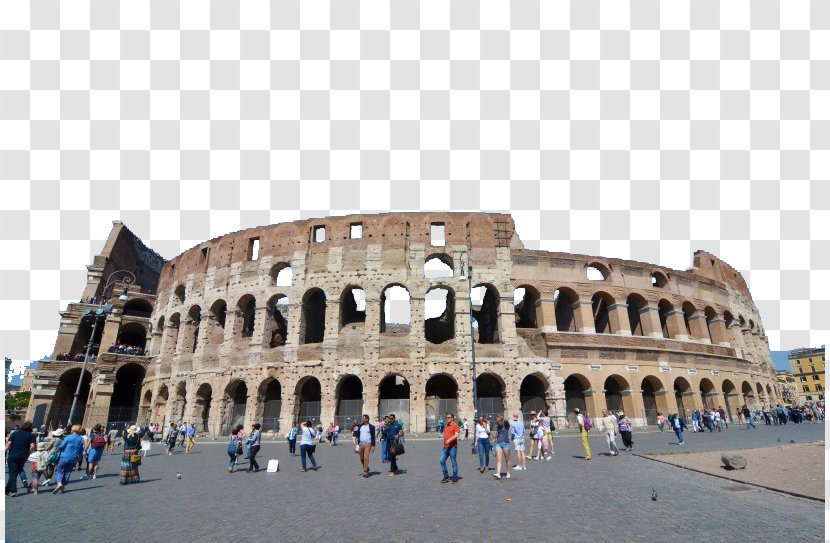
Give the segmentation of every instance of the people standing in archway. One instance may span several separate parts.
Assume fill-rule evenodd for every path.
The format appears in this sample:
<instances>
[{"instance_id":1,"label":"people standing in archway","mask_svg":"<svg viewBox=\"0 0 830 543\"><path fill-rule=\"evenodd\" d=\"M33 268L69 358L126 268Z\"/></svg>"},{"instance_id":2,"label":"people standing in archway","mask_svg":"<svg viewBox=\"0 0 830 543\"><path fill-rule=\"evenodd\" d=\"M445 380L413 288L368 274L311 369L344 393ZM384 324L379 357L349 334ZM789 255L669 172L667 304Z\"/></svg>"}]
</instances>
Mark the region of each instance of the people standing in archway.
<instances>
[{"instance_id":1,"label":"people standing in archway","mask_svg":"<svg viewBox=\"0 0 830 543\"><path fill-rule=\"evenodd\" d=\"M13 497L17 495L17 479L21 473L24 473L26 460L35 449L36 445L36 438L32 431L32 423L26 420L20 429L10 433L6 440L6 450L8 455L7 459L9 474L5 490L5 496Z\"/></svg>"},{"instance_id":2,"label":"people standing in archway","mask_svg":"<svg viewBox=\"0 0 830 543\"><path fill-rule=\"evenodd\" d=\"M619 431L623 441L623 445L626 447L626 451L630 451L633 450L632 427L632 421L627 417L623 411L618 412L619 417L618 422Z\"/></svg>"},{"instance_id":3,"label":"people standing in archway","mask_svg":"<svg viewBox=\"0 0 830 543\"><path fill-rule=\"evenodd\" d=\"M141 462L141 457L138 452L142 449L141 438L142 434L135 424L125 430L122 457L120 467L120 485L126 485L140 482L140 477L138 467Z\"/></svg>"},{"instance_id":4,"label":"people standing in archway","mask_svg":"<svg viewBox=\"0 0 830 543\"><path fill-rule=\"evenodd\" d=\"M458 482L458 473L457 450L458 438L460 434L460 428L455 421L453 413L446 413L446 426L443 435L443 444L440 462L443 475L441 483L447 483L450 479L446 465L447 458L450 458L453 470L452 481L453 485Z\"/></svg>"},{"instance_id":5,"label":"people standing in archway","mask_svg":"<svg viewBox=\"0 0 830 543\"><path fill-rule=\"evenodd\" d=\"M592 426L590 419L581 413L579 408L575 408L574 412L576 416L582 443L585 453L584 459L587 461L591 460L591 453L589 444L588 433Z\"/></svg>"},{"instance_id":6,"label":"people standing in archway","mask_svg":"<svg viewBox=\"0 0 830 543\"><path fill-rule=\"evenodd\" d=\"M395 414L390 414L388 423L386 426L386 440L387 454L390 464L389 476L392 477L397 475L398 469L397 459L398 455L395 450L398 442L402 437L404 432L401 424L396 419Z\"/></svg>"},{"instance_id":7,"label":"people standing in archway","mask_svg":"<svg viewBox=\"0 0 830 543\"><path fill-rule=\"evenodd\" d=\"M308 457L311 462L313 470L317 471L318 467L314 457L314 453L316 448L315 439L318 435L314 428L306 421L301 422L301 436L300 453L302 468L301 472L307 472L306 457Z\"/></svg>"},{"instance_id":8,"label":"people standing in archway","mask_svg":"<svg viewBox=\"0 0 830 543\"><path fill-rule=\"evenodd\" d=\"M479 471L482 473L489 469L489 461L491 449L490 432L490 425L485 416L479 416L478 420L475 426L475 435L477 443L477 449L479 456Z\"/></svg>"},{"instance_id":9,"label":"people standing in archway","mask_svg":"<svg viewBox=\"0 0 830 543\"><path fill-rule=\"evenodd\" d=\"M618 426L617 419L608 410L603 410L602 416L598 421L597 427L605 436L609 450L610 456L618 456L619 450L616 444L616 435L618 431Z\"/></svg>"},{"instance_id":10,"label":"people standing in archway","mask_svg":"<svg viewBox=\"0 0 830 543\"><path fill-rule=\"evenodd\" d=\"M496 429L497 433L494 439L494 445L496 452L496 470L493 475L497 480L502 478L501 472L502 463L506 464L506 473L505 478L511 478L512 467L510 460L510 423L504 419L500 414L496 418Z\"/></svg>"},{"instance_id":11,"label":"people standing in archway","mask_svg":"<svg viewBox=\"0 0 830 543\"><path fill-rule=\"evenodd\" d=\"M256 460L256 456L260 449L261 443L261 433L260 431L261 425L258 423L253 424L253 429L249 437L245 441L248 446L248 451L247 455L249 460L249 465L248 472L259 471L259 466Z\"/></svg>"}]
</instances>

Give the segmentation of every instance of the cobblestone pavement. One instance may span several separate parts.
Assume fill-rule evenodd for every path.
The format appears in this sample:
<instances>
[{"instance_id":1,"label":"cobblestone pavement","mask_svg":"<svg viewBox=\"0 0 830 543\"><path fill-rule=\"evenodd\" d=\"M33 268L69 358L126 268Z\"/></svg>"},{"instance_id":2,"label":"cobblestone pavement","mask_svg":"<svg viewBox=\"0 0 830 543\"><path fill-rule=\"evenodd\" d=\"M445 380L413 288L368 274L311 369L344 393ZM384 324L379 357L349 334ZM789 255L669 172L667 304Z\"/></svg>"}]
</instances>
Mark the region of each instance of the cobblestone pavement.
<instances>
[{"instance_id":1,"label":"cobblestone pavement","mask_svg":"<svg viewBox=\"0 0 830 543\"><path fill-rule=\"evenodd\" d=\"M605 541L823 541L823 504L684 470L624 453L615 459L605 455L605 440L597 434L590 437L595 460L584 462L578 436L569 435L556 438L554 461L529 463L529 469L502 481L476 471L478 459L470 453L470 442L462 442L458 457L462 479L458 485L440 484L439 441L410 439L399 464L404 473L391 478L377 451L371 458L372 477L361 479L358 459L347 443L336 448L318 445L319 472L300 473L300 458L289 458L285 442L265 443L260 454L262 473L226 473L227 456L222 442L199 442L190 456L178 453L169 458L155 447L140 469L144 483L120 488L117 473L120 455L104 456L100 475L95 481L71 482L65 495L26 495L6 500L6 537L9 542L87 541L113 537L125 543L259 541L309 541L322 538L359 541ZM738 427L717 434L687 434L685 450L729 449L766 446L792 440L801 443L824 439L824 425L790 425L748 431ZM635 433L636 452L671 452L679 450L671 433ZM282 460L279 474L264 473L268 457ZM651 499L652 488L659 494L656 502ZM56 517L68 521L62 525L53 522Z\"/></svg>"}]
</instances>

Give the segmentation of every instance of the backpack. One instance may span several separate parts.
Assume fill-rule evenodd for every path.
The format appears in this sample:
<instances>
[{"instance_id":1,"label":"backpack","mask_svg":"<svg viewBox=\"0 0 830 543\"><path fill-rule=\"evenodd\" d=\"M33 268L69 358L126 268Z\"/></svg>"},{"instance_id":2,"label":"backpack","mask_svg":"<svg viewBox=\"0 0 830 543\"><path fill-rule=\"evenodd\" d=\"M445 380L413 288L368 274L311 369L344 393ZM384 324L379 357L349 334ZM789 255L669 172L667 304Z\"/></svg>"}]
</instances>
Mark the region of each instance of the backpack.
<instances>
[{"instance_id":1,"label":"backpack","mask_svg":"<svg viewBox=\"0 0 830 543\"><path fill-rule=\"evenodd\" d=\"M593 425L591 420L587 415L583 415L583 426L586 431L590 431L593 427Z\"/></svg>"},{"instance_id":2,"label":"backpack","mask_svg":"<svg viewBox=\"0 0 830 543\"><path fill-rule=\"evenodd\" d=\"M91 446L96 449L101 448L105 446L107 442L106 438L103 434L97 433L93 435L91 441Z\"/></svg>"},{"instance_id":3,"label":"backpack","mask_svg":"<svg viewBox=\"0 0 830 543\"><path fill-rule=\"evenodd\" d=\"M46 460L46 465L52 465L57 464L58 459L60 455L60 451L58 449L58 444L55 444L49 452L49 454Z\"/></svg>"}]
</instances>

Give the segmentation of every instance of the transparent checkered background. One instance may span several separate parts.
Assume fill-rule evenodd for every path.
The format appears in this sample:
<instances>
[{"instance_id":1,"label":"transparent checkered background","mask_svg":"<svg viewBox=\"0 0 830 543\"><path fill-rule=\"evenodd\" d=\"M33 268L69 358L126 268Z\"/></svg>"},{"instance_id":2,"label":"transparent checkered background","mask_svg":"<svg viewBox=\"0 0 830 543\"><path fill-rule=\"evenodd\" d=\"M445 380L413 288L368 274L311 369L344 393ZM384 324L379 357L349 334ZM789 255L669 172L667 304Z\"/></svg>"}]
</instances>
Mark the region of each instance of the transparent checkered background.
<instances>
[{"instance_id":1,"label":"transparent checkered background","mask_svg":"<svg viewBox=\"0 0 830 543\"><path fill-rule=\"evenodd\" d=\"M686 269L698 247L719 255L746 275L774 350L821 344L830 327L830 6L829 0L671 0L482 1L456 0L207 1L7 0L0 5L0 351L15 359L36 359L52 350L60 309L81 295L87 264L100 249L114 219L119 219L167 259L205 239L246 227L313 216L395 210L458 210L511 211L527 247L631 258Z\"/></svg>"}]
</instances>

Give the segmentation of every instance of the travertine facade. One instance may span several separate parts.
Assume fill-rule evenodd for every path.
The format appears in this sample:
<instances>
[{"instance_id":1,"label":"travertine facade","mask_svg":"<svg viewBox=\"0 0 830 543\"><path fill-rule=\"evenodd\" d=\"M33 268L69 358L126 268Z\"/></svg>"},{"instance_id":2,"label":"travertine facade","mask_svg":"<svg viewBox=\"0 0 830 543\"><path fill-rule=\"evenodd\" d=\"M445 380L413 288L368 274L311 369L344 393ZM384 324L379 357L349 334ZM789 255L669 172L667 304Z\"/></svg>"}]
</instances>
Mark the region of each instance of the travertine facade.
<instances>
[{"instance_id":1,"label":"travertine facade","mask_svg":"<svg viewBox=\"0 0 830 543\"><path fill-rule=\"evenodd\" d=\"M578 405L592 414L607 407L623 410L640 425L653 420L657 411L690 413L695 407L722 406L733 412L744 403L759 405L777 400L778 389L760 317L741 275L714 256L699 250L689 271L676 271L641 262L524 249L509 215L461 213L408 213L324 218L249 229L204 242L163 265L150 322L150 359L112 357L110 372L139 363L147 369L140 386L139 420L144 422L195 421L205 430L217 434L233 424L263 420L267 429L285 428L297 417L330 420L394 411L414 431L424 431L448 408L469 419L473 414L470 289L484 295L473 304L480 411L489 414L548 407L560 426L569 424L567 413ZM409 318L391 323L385 301L393 285L408 292ZM438 317L425 319L426 306L437 288L447 291L446 311ZM451 277L425 277L424 263L436 257L451 267ZM365 311L353 294L356 288L365 292ZM105 409L93 390L90 404ZM464 275L468 263L473 269L470 283ZM290 285L285 280L284 269L291 268ZM589 267L599 279L587 279Z\"/></svg>"}]
</instances>

